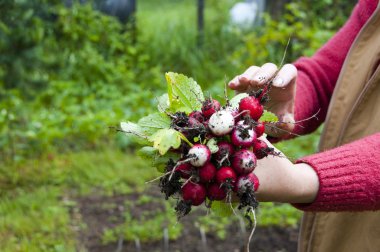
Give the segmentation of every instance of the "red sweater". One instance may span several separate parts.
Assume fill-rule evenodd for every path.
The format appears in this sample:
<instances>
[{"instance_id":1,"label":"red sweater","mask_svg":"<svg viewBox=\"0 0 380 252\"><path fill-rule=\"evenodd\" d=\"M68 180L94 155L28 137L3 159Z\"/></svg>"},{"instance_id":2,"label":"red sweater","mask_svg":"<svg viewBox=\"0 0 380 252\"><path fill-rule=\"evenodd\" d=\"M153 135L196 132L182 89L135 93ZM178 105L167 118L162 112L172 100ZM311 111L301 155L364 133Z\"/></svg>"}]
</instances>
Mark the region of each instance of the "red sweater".
<instances>
[{"instance_id":1,"label":"red sweater","mask_svg":"<svg viewBox=\"0 0 380 252\"><path fill-rule=\"evenodd\" d=\"M307 211L349 211L380 210L380 132L373 135L337 148L305 157L296 162L306 162L314 168L319 177L320 187L316 200L310 204L294 204L297 208ZM295 131L299 134L304 134L314 131L324 121L332 94L345 58L352 43L359 32L376 8L378 0L360 0L346 24L339 30L335 36L310 58L301 58L294 63L298 70L297 91L295 105L295 121L314 115L320 109L319 120L309 120L303 123L301 127L296 127Z\"/></svg>"}]
</instances>

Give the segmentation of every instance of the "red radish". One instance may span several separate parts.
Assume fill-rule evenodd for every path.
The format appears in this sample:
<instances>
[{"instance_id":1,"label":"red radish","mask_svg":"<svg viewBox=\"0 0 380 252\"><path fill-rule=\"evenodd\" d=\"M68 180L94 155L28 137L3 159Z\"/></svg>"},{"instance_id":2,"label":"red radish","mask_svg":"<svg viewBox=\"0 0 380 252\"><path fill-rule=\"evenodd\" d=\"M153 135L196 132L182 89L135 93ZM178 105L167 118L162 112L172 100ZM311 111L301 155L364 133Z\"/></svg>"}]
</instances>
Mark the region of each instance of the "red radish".
<instances>
[{"instance_id":1,"label":"red radish","mask_svg":"<svg viewBox=\"0 0 380 252\"><path fill-rule=\"evenodd\" d=\"M241 194L252 191L256 192L259 186L259 181L257 177L254 173L249 173L249 174L242 176L239 177L236 184L238 193Z\"/></svg>"},{"instance_id":2,"label":"red radish","mask_svg":"<svg viewBox=\"0 0 380 252\"><path fill-rule=\"evenodd\" d=\"M258 139L260 137L264 134L265 130L265 126L263 122L258 122L258 123L255 127L255 129L254 129Z\"/></svg>"},{"instance_id":3,"label":"red radish","mask_svg":"<svg viewBox=\"0 0 380 252\"><path fill-rule=\"evenodd\" d=\"M238 174L246 174L250 173L255 169L257 160L255 154L251 151L247 149L243 149L238 151L237 151L234 156L232 162L232 166Z\"/></svg>"},{"instance_id":4,"label":"red radish","mask_svg":"<svg viewBox=\"0 0 380 252\"><path fill-rule=\"evenodd\" d=\"M217 171L215 166L210 162L208 163L207 163L199 169L199 178L201 182L206 183L207 183L213 180L215 176Z\"/></svg>"},{"instance_id":5,"label":"red radish","mask_svg":"<svg viewBox=\"0 0 380 252\"><path fill-rule=\"evenodd\" d=\"M201 111L194 111L189 114L189 118L193 118L200 122L203 122L205 119Z\"/></svg>"},{"instance_id":6,"label":"red radish","mask_svg":"<svg viewBox=\"0 0 380 252\"><path fill-rule=\"evenodd\" d=\"M235 172L231 167L225 166L219 169L216 174L216 179L217 183L221 184L230 182L234 187L235 181L236 183L237 176Z\"/></svg>"},{"instance_id":7,"label":"red radish","mask_svg":"<svg viewBox=\"0 0 380 252\"><path fill-rule=\"evenodd\" d=\"M200 184L195 183L190 181L183 186L181 190L182 194L182 197L185 202L190 202L193 206L197 206L203 203L206 197L206 190L204 186Z\"/></svg>"},{"instance_id":8,"label":"red radish","mask_svg":"<svg viewBox=\"0 0 380 252\"><path fill-rule=\"evenodd\" d=\"M239 111L241 112L246 110L250 112L246 113L250 115L252 119L257 121L261 116L263 113L263 106L261 105L259 100L253 96L249 96L242 99L239 104Z\"/></svg>"},{"instance_id":9,"label":"red radish","mask_svg":"<svg viewBox=\"0 0 380 252\"><path fill-rule=\"evenodd\" d=\"M258 140L254 143L253 150L257 158L257 159L261 159L268 156L270 154L275 154L274 149L269 147L268 146L266 142L259 139L256 139Z\"/></svg>"},{"instance_id":10,"label":"red radish","mask_svg":"<svg viewBox=\"0 0 380 252\"><path fill-rule=\"evenodd\" d=\"M196 119L197 118L189 117L189 119L188 124L189 128L195 128L204 127L203 123Z\"/></svg>"},{"instance_id":11,"label":"red radish","mask_svg":"<svg viewBox=\"0 0 380 252\"><path fill-rule=\"evenodd\" d=\"M250 125L244 124L244 121L238 121L237 125L233 131L232 130L231 139L232 143L236 146L249 147L253 145L255 140L257 139L255 131L254 131Z\"/></svg>"},{"instance_id":12,"label":"red radish","mask_svg":"<svg viewBox=\"0 0 380 252\"><path fill-rule=\"evenodd\" d=\"M220 161L225 158L231 157L234 153L235 152L234 147L232 144L225 141L222 141L217 144L218 148L218 150L215 154L215 157L217 161Z\"/></svg>"},{"instance_id":13,"label":"red radish","mask_svg":"<svg viewBox=\"0 0 380 252\"><path fill-rule=\"evenodd\" d=\"M237 119L241 116L237 116L239 115L239 110L236 108L234 108L230 106L227 106L225 110L231 113L235 120L235 122L239 120Z\"/></svg>"},{"instance_id":14,"label":"red radish","mask_svg":"<svg viewBox=\"0 0 380 252\"><path fill-rule=\"evenodd\" d=\"M188 123L188 127L186 127L180 130L186 137L187 138L192 140L194 137L201 136L203 137L207 132L207 130L203 123L192 117L189 117Z\"/></svg>"},{"instance_id":15,"label":"red radish","mask_svg":"<svg viewBox=\"0 0 380 252\"><path fill-rule=\"evenodd\" d=\"M190 161L190 162L193 166L198 167L200 167L204 165L209 161L210 161L211 156L211 152L207 146L202 144L196 144L189 150L188 154L188 158L192 159Z\"/></svg>"},{"instance_id":16,"label":"red radish","mask_svg":"<svg viewBox=\"0 0 380 252\"><path fill-rule=\"evenodd\" d=\"M231 113L225 110L222 110L215 113L210 117L208 126L212 133L217 136L221 136L226 135L232 131L235 123L235 119Z\"/></svg>"},{"instance_id":17,"label":"red radish","mask_svg":"<svg viewBox=\"0 0 380 252\"><path fill-rule=\"evenodd\" d=\"M211 183L207 189L207 197L211 200L215 200L217 201L222 200L226 198L226 193L224 189L219 185L215 183L212 184Z\"/></svg>"},{"instance_id":18,"label":"red radish","mask_svg":"<svg viewBox=\"0 0 380 252\"><path fill-rule=\"evenodd\" d=\"M206 118L210 118L214 113L220 109L220 103L216 100L208 98L203 102L202 111L204 117Z\"/></svg>"},{"instance_id":19,"label":"red radish","mask_svg":"<svg viewBox=\"0 0 380 252\"><path fill-rule=\"evenodd\" d=\"M178 171L179 172L181 177L185 179L191 178L190 177L192 172L193 166L192 168L191 164L187 163L182 163L176 167L176 171Z\"/></svg>"}]
</instances>

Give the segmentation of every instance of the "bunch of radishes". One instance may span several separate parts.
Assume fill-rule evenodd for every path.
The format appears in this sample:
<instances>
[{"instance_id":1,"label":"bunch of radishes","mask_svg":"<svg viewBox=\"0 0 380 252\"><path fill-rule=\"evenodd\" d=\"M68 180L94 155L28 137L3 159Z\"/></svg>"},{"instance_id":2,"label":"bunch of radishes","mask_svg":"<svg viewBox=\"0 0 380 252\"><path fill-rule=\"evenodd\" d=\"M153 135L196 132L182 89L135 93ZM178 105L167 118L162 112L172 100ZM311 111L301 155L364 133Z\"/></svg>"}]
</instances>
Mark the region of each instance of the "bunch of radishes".
<instances>
[{"instance_id":1,"label":"bunch of radishes","mask_svg":"<svg viewBox=\"0 0 380 252\"><path fill-rule=\"evenodd\" d=\"M228 203L234 198L239 201L239 208L255 209L258 205L255 196L255 192L259 186L258 178L253 173L257 163L257 159L261 159L270 154L277 155L266 143L258 138L264 134L265 128L265 122L259 121L264 111L262 104L265 100L260 92L242 98L237 107L230 106L229 100L223 108L217 100L209 98L203 102L201 110L189 113L179 112L168 115L171 119L171 128L182 133L188 141L183 141L178 149L171 150L181 154L178 160L171 159L166 165L165 173L160 179L159 185L166 198L173 196L178 199L176 209L178 216L182 217L190 212L192 206L197 206L203 203L209 207L213 201L224 201ZM232 197L234 193L238 197Z\"/></svg>"},{"instance_id":2,"label":"bunch of radishes","mask_svg":"<svg viewBox=\"0 0 380 252\"><path fill-rule=\"evenodd\" d=\"M278 118L273 114L264 110L263 105L268 99L268 92L271 86L271 80L260 90L247 94L240 94L229 100L225 88L225 105L221 106L219 102L211 97L205 99L201 88L193 79L178 73L169 72L165 74L168 86L168 92L157 98L159 112L141 118L137 123L131 122L121 122L119 131L139 137L145 145L140 151L143 156L152 161L152 165L164 174L152 181L159 180L159 186L166 199L170 197L177 199L176 211L179 218L189 213L192 206L197 206L203 203L208 207L214 208L212 202L217 201L227 202L232 208L231 202L239 203L239 209L244 209L252 212L259 205L254 195L260 185L258 179L253 172L259 159L264 158L268 155L279 155L264 142L259 139L264 133L265 129L274 126L273 122L278 122Z\"/></svg>"}]
</instances>

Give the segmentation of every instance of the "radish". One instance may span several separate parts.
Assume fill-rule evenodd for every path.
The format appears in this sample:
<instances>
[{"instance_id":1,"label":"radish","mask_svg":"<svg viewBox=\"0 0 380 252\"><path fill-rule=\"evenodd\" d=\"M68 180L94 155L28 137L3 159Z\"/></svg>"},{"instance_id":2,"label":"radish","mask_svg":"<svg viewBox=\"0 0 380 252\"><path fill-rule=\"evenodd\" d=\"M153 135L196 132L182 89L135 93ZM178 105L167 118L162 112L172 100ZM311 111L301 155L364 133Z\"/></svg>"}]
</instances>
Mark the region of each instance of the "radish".
<instances>
[{"instance_id":1,"label":"radish","mask_svg":"<svg viewBox=\"0 0 380 252\"><path fill-rule=\"evenodd\" d=\"M254 173L248 173L250 174L239 177L237 182L236 184L237 190L237 195L239 198L240 203L239 204L238 209L241 209L245 207L249 207L247 208L252 210L251 211L257 208L259 204L255 196L255 192L258 190L259 186L259 181L257 177Z\"/></svg>"},{"instance_id":2,"label":"radish","mask_svg":"<svg viewBox=\"0 0 380 252\"><path fill-rule=\"evenodd\" d=\"M193 168L191 165L192 164L186 163L182 163L176 167L176 172L177 170L180 174L181 178L187 179L190 178Z\"/></svg>"},{"instance_id":3,"label":"radish","mask_svg":"<svg viewBox=\"0 0 380 252\"><path fill-rule=\"evenodd\" d=\"M220 103L216 100L209 98L203 102L202 111L204 117L206 118L210 118L214 113L220 109Z\"/></svg>"},{"instance_id":4,"label":"radish","mask_svg":"<svg viewBox=\"0 0 380 252\"><path fill-rule=\"evenodd\" d=\"M226 167L222 167L217 171L216 176L216 182L222 185L226 183L230 184L233 188L236 182L237 176L235 172L231 167L225 166Z\"/></svg>"},{"instance_id":5,"label":"radish","mask_svg":"<svg viewBox=\"0 0 380 252\"><path fill-rule=\"evenodd\" d=\"M240 116L239 115L239 110L236 108L229 106L228 106L224 109L229 112L230 112L235 119L235 123L237 121Z\"/></svg>"},{"instance_id":6,"label":"radish","mask_svg":"<svg viewBox=\"0 0 380 252\"><path fill-rule=\"evenodd\" d=\"M217 201L225 199L227 195L224 189L219 185L215 183L212 184L211 183L207 189L207 197L211 200L215 200Z\"/></svg>"},{"instance_id":7,"label":"radish","mask_svg":"<svg viewBox=\"0 0 380 252\"><path fill-rule=\"evenodd\" d=\"M239 104L239 111L241 112L246 110L250 111L249 112L245 114L249 114L252 119L257 121L261 116L263 113L263 106L261 105L259 100L253 96L249 96L242 99Z\"/></svg>"},{"instance_id":8,"label":"radish","mask_svg":"<svg viewBox=\"0 0 380 252\"><path fill-rule=\"evenodd\" d=\"M254 143L253 150L257 158L257 159L261 159L268 156L270 154L275 155L279 155L279 153L276 153L274 150L274 148L268 147L267 143L266 142L259 139L256 139L258 140Z\"/></svg>"},{"instance_id":9,"label":"radish","mask_svg":"<svg viewBox=\"0 0 380 252\"><path fill-rule=\"evenodd\" d=\"M255 131L252 128L252 126L245 124L243 120L237 123L237 125L233 131L232 130L231 139L232 143L236 146L249 147L253 145L255 140L257 139Z\"/></svg>"},{"instance_id":10,"label":"radish","mask_svg":"<svg viewBox=\"0 0 380 252\"><path fill-rule=\"evenodd\" d=\"M203 122L205 119L202 113L203 112L198 111L194 111L189 114L189 118L193 118L200 122Z\"/></svg>"},{"instance_id":11,"label":"radish","mask_svg":"<svg viewBox=\"0 0 380 252\"><path fill-rule=\"evenodd\" d=\"M207 183L213 180L217 171L215 166L210 162L208 163L207 163L199 169L199 178L201 182L206 183Z\"/></svg>"},{"instance_id":12,"label":"radish","mask_svg":"<svg viewBox=\"0 0 380 252\"><path fill-rule=\"evenodd\" d=\"M253 190L253 192L256 192L259 186L259 181L257 177L254 173L250 173L246 175L244 175L239 177L236 184L238 193L241 194L248 192L248 191Z\"/></svg>"},{"instance_id":13,"label":"radish","mask_svg":"<svg viewBox=\"0 0 380 252\"><path fill-rule=\"evenodd\" d=\"M222 163L234 154L235 150L234 151L234 147L232 144L225 141L224 141L217 143L218 147L218 151L215 154L215 159L220 163Z\"/></svg>"},{"instance_id":14,"label":"radish","mask_svg":"<svg viewBox=\"0 0 380 252\"><path fill-rule=\"evenodd\" d=\"M232 131L234 126L235 122L234 116L228 111L224 110L222 110L215 113L210 117L208 125L212 133L217 136L221 136L226 135Z\"/></svg>"},{"instance_id":15,"label":"radish","mask_svg":"<svg viewBox=\"0 0 380 252\"><path fill-rule=\"evenodd\" d=\"M243 149L238 151L237 151L234 156L232 162L232 166L238 174L246 174L250 173L255 169L257 160L255 154L251 151L247 149Z\"/></svg>"},{"instance_id":16,"label":"radish","mask_svg":"<svg viewBox=\"0 0 380 252\"><path fill-rule=\"evenodd\" d=\"M209 161L210 161L211 156L211 152L207 146L202 144L195 144L189 151L187 156L190 161L191 164L196 167L200 167L204 165Z\"/></svg>"},{"instance_id":17,"label":"radish","mask_svg":"<svg viewBox=\"0 0 380 252\"><path fill-rule=\"evenodd\" d=\"M192 117L189 117L188 126L188 127L183 128L180 130L188 139L192 139L195 137L200 136L203 138L206 133L207 133L207 129L204 125L203 123Z\"/></svg>"},{"instance_id":18,"label":"radish","mask_svg":"<svg viewBox=\"0 0 380 252\"><path fill-rule=\"evenodd\" d=\"M265 130L265 126L263 122L258 122L254 129L256 134L257 138L261 137L264 134Z\"/></svg>"},{"instance_id":19,"label":"radish","mask_svg":"<svg viewBox=\"0 0 380 252\"><path fill-rule=\"evenodd\" d=\"M190 182L185 184L181 189L182 197L185 202L189 202L191 205L196 206L197 206L203 203L206 197L206 190L204 186L200 184L195 183L190 181Z\"/></svg>"}]
</instances>

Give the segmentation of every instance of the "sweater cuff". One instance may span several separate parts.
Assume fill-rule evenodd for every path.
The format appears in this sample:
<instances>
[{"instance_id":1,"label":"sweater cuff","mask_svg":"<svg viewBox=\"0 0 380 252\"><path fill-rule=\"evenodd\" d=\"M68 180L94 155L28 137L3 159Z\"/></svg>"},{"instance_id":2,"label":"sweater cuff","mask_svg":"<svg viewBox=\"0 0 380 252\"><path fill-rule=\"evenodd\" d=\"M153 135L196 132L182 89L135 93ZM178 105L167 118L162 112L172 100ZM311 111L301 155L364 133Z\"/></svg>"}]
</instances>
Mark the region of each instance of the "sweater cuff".
<instances>
[{"instance_id":1,"label":"sweater cuff","mask_svg":"<svg viewBox=\"0 0 380 252\"><path fill-rule=\"evenodd\" d=\"M305 204L293 204L294 207L304 211L344 211L373 210L378 207L376 202L378 196L376 192L376 186L378 182L379 173L378 166L373 163L366 167L366 161L368 162L369 155L375 155L369 151L365 154L358 149L361 145L353 144L348 144L334 149L302 158L296 161L296 163L306 163L312 167L317 173L319 180L319 190L316 198L313 203Z\"/></svg>"}]
</instances>

